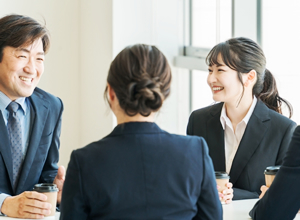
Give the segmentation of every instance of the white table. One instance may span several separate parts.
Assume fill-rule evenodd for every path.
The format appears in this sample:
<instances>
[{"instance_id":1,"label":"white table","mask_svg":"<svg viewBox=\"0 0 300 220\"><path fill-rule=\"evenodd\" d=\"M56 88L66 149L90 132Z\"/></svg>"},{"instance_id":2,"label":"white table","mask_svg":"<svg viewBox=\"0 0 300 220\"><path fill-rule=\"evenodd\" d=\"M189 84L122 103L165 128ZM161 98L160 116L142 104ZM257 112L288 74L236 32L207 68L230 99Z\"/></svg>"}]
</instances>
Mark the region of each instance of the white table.
<instances>
[{"instance_id":1,"label":"white table","mask_svg":"<svg viewBox=\"0 0 300 220\"><path fill-rule=\"evenodd\" d=\"M223 219L226 220L251 220L250 215L249 217L249 212L252 208L258 199L251 199L247 200L242 200L234 201L230 204L222 205L223 209ZM55 217L47 217L42 220L59 220L59 215L61 214L57 211ZM0 220L26 220L24 219L12 218L0 216ZM300 215L299 212L294 220L300 220Z\"/></svg>"},{"instance_id":2,"label":"white table","mask_svg":"<svg viewBox=\"0 0 300 220\"><path fill-rule=\"evenodd\" d=\"M223 209L223 219L226 220L246 220L251 219L249 215L249 212L257 201L259 199L250 199L248 200L242 200L232 201L232 203L228 204L222 205Z\"/></svg>"},{"instance_id":3,"label":"white table","mask_svg":"<svg viewBox=\"0 0 300 220\"><path fill-rule=\"evenodd\" d=\"M259 199L251 199L247 200L240 200L234 201L230 204L222 205L223 209L223 219L226 220L247 220L251 219L249 215L250 210L252 209L254 205L258 200ZM295 220L300 220L300 214L298 213L295 218Z\"/></svg>"}]
</instances>

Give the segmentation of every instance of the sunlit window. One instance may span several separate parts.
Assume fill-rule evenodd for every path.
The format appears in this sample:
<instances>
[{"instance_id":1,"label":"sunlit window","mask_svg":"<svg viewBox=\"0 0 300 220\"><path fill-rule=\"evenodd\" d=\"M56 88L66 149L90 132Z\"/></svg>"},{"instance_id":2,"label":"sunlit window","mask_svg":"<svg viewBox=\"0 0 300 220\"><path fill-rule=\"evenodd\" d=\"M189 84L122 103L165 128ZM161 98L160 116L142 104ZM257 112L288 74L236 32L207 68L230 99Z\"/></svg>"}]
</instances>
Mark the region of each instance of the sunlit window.
<instances>
[{"instance_id":1,"label":"sunlit window","mask_svg":"<svg viewBox=\"0 0 300 220\"><path fill-rule=\"evenodd\" d=\"M300 21L300 1L296 0L287 0L283 1L279 0L264 0L262 9L263 15L263 21L262 44L267 60L267 68L272 72L276 79L280 96L288 100L292 105L294 109L294 115L292 118L296 123L300 124L300 109L299 94L300 70L298 67L300 60L300 38L299 40L300 30L298 26L298 21ZM288 116L287 110L284 115Z\"/></svg>"},{"instance_id":2,"label":"sunlit window","mask_svg":"<svg viewBox=\"0 0 300 220\"><path fill-rule=\"evenodd\" d=\"M231 38L232 34L232 11L231 0L192 0L192 45L198 47L211 48L220 42ZM212 94L207 84L206 80L208 72L207 70L202 71L198 71L194 70L192 73L192 110L198 109L204 107L213 103Z\"/></svg>"}]
</instances>

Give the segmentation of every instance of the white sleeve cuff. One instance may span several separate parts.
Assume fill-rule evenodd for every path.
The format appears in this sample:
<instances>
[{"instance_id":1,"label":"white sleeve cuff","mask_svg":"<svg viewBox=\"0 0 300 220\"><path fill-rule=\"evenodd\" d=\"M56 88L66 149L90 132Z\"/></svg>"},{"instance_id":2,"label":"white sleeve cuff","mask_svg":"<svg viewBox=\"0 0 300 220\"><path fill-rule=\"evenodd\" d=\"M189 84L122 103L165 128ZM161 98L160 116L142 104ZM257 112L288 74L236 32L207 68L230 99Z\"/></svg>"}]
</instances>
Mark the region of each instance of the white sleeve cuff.
<instances>
[{"instance_id":1,"label":"white sleeve cuff","mask_svg":"<svg viewBox=\"0 0 300 220\"><path fill-rule=\"evenodd\" d=\"M2 205L4 201L7 197L12 196L4 193L0 193L0 216L6 216L2 213L1 212Z\"/></svg>"}]
</instances>

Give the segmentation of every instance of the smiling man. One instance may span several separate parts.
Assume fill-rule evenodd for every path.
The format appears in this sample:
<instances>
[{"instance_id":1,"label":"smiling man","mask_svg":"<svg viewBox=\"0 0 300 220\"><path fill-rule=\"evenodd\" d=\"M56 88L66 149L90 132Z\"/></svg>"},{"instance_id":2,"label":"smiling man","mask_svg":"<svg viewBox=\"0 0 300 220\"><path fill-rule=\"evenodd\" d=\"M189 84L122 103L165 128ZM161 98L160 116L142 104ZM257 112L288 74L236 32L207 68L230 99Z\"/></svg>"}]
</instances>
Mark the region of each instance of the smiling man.
<instances>
[{"instance_id":1,"label":"smiling man","mask_svg":"<svg viewBox=\"0 0 300 220\"><path fill-rule=\"evenodd\" d=\"M0 214L12 217L25 218L41 218L50 213L51 204L46 202L47 197L43 194L32 191L34 185L38 183L56 183L59 189L58 198L58 203L60 203L61 193L64 181L65 171L64 167L58 167L59 152L61 125L61 118L63 109L63 105L60 99L36 87L44 71L44 65L45 55L49 48L50 42L47 29L31 18L19 15L9 15L0 19L0 132Z\"/></svg>"}]
</instances>

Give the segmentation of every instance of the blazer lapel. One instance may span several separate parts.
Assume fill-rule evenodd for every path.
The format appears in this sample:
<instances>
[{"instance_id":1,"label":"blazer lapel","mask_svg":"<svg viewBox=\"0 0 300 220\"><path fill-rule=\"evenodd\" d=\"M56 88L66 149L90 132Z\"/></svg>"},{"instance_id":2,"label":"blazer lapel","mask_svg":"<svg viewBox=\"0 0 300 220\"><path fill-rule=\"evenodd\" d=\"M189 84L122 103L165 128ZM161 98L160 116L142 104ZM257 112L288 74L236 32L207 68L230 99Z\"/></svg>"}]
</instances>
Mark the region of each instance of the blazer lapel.
<instances>
[{"instance_id":1,"label":"blazer lapel","mask_svg":"<svg viewBox=\"0 0 300 220\"><path fill-rule=\"evenodd\" d=\"M22 170L21 174L17 188L17 193L22 191L22 189L28 176L29 171L34 172L32 169L32 165L37 151L45 124L46 120L49 110L49 103L47 100L43 99L43 97L36 93L32 93L34 94L29 98L31 105L30 115L31 119L31 129L29 143L28 147L22 168Z\"/></svg>"},{"instance_id":2,"label":"blazer lapel","mask_svg":"<svg viewBox=\"0 0 300 220\"><path fill-rule=\"evenodd\" d=\"M267 123L270 119L268 112L269 110L259 99L251 117L250 118L243 136L233 161L232 166L230 172L230 180L234 185L237 180L253 154L256 150L264 136L269 127L269 123Z\"/></svg>"},{"instance_id":3,"label":"blazer lapel","mask_svg":"<svg viewBox=\"0 0 300 220\"><path fill-rule=\"evenodd\" d=\"M217 171L225 171L225 158L224 137L224 131L220 121L220 115L223 104L224 103L219 103L221 104L216 104L215 108L210 109L210 114L211 118L207 120L207 131L209 131L206 138L209 148L209 155L211 156L214 166L214 170Z\"/></svg>"},{"instance_id":4,"label":"blazer lapel","mask_svg":"<svg viewBox=\"0 0 300 220\"><path fill-rule=\"evenodd\" d=\"M13 188L13 170L12 159L10 143L8 136L8 132L3 117L1 110L0 112L0 126L1 130L0 135L0 154L1 154L7 170L12 188ZM4 181L5 180L0 180L0 181ZM4 170L4 167L3 168Z\"/></svg>"}]
</instances>

